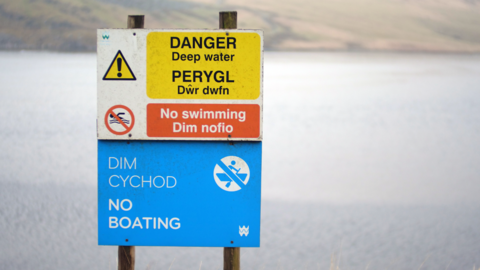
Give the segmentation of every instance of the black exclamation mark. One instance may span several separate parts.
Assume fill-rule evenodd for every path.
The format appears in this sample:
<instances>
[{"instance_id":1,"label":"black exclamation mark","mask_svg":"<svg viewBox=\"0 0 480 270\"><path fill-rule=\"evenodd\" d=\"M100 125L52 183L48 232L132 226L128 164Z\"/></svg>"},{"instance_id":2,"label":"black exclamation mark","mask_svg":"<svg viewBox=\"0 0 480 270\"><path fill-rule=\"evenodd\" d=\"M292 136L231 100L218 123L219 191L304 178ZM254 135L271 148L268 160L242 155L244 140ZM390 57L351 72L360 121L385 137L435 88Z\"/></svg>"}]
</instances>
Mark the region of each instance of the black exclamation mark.
<instances>
[{"instance_id":1,"label":"black exclamation mark","mask_svg":"<svg viewBox=\"0 0 480 270\"><path fill-rule=\"evenodd\" d=\"M119 72L117 74L118 77L122 77L121 68L122 64L122 60L121 58L117 58L117 68Z\"/></svg>"}]
</instances>

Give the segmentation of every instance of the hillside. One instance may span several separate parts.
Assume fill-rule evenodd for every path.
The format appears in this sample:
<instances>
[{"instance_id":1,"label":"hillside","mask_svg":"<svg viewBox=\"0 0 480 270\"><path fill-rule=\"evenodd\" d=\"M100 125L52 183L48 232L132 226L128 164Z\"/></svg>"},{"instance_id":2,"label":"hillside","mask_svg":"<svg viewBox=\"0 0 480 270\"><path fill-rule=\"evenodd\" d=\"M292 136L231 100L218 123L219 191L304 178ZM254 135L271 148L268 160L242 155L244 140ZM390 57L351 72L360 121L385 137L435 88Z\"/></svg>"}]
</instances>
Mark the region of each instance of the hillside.
<instances>
[{"instance_id":1,"label":"hillside","mask_svg":"<svg viewBox=\"0 0 480 270\"><path fill-rule=\"evenodd\" d=\"M185 1L150 0L0 0L0 49L23 49L73 51L95 51L95 28L125 28L127 14L146 14L146 28L218 28L218 12L224 10L237 10L239 14L238 24L240 28L259 28L265 30L265 47L271 50L379 50L402 51L467 52L480 52L480 0L282 0L245 0L241 2L230 0L191 0Z\"/></svg>"}]
</instances>

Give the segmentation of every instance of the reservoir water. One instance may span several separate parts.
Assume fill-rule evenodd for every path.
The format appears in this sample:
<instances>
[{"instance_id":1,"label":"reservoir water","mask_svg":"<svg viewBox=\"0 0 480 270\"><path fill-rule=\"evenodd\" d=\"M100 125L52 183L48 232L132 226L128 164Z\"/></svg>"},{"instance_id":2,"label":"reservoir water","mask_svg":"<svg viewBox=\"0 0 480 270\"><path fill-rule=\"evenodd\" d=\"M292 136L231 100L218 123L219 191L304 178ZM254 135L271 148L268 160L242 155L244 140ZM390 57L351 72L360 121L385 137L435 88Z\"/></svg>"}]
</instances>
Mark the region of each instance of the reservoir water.
<instances>
[{"instance_id":1,"label":"reservoir water","mask_svg":"<svg viewBox=\"0 0 480 270\"><path fill-rule=\"evenodd\" d=\"M444 55L368 53L300 53L266 52L265 57L264 90L264 122L261 249L242 249L242 269L405 269L478 269L480 265L480 55ZM0 52L0 261L1 269L116 269L116 247L97 245L96 138L96 55L29 52ZM222 269L222 248L137 247L136 269Z\"/></svg>"}]
</instances>

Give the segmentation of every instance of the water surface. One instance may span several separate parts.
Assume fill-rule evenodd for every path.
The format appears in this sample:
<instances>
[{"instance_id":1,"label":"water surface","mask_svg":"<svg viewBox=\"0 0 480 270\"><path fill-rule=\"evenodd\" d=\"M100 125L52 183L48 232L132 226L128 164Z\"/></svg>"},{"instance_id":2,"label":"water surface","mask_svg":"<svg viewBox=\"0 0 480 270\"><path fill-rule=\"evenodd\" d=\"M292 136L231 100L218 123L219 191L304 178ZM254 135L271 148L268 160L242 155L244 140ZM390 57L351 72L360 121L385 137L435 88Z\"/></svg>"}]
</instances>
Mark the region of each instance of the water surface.
<instances>
[{"instance_id":1,"label":"water surface","mask_svg":"<svg viewBox=\"0 0 480 270\"><path fill-rule=\"evenodd\" d=\"M267 53L265 57L264 92L264 132L262 230L261 249L242 249L242 269L329 269L332 262L342 269L467 269L480 265L480 110L480 56L461 55L304 53ZM4 269L116 269L116 247L97 246L96 181L96 54L70 54L27 52L2 52L0 56L0 122L3 126L0 130L0 262ZM222 269L222 248L137 247L137 269L200 269Z\"/></svg>"}]
</instances>

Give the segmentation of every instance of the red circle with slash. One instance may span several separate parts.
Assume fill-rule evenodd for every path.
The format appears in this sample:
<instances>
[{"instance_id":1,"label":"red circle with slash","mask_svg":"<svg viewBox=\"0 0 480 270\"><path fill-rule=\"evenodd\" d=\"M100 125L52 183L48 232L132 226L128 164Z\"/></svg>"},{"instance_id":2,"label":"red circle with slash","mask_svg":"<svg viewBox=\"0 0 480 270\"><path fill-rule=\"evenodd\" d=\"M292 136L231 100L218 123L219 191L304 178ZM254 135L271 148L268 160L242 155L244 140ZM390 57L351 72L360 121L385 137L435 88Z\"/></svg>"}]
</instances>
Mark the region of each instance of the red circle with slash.
<instances>
[{"instance_id":1,"label":"red circle with slash","mask_svg":"<svg viewBox=\"0 0 480 270\"><path fill-rule=\"evenodd\" d=\"M132 111L127 107L123 105L116 105L107 110L107 111L105 115L105 124L108 130L112 133L116 135L122 135L126 134L131 131L134 125L135 121L134 115ZM131 117L130 125L129 126L125 123L126 121L114 112L115 109L122 109L129 113ZM116 119L112 121L121 125L126 129L123 131L115 131L110 125L109 120L108 122L109 115Z\"/></svg>"}]
</instances>

